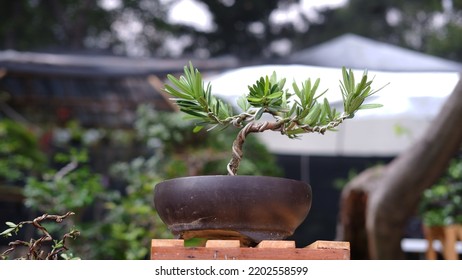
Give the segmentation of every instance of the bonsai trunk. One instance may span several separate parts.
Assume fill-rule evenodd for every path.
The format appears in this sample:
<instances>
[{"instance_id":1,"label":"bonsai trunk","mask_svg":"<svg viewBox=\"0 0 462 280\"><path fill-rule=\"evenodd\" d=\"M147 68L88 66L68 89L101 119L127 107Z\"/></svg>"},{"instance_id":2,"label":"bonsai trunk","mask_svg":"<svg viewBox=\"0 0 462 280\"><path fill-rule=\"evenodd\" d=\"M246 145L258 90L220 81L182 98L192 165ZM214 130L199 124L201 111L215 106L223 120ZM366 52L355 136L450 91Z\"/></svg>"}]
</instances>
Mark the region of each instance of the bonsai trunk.
<instances>
[{"instance_id":1,"label":"bonsai trunk","mask_svg":"<svg viewBox=\"0 0 462 280\"><path fill-rule=\"evenodd\" d=\"M242 158L243 152L243 145L247 136L249 133L262 132L267 130L271 130L275 131L281 129L284 122L280 121L281 122L266 122L258 123L252 122L248 123L245 127L241 129L233 143L232 150L232 157L227 167L228 171L228 175L236 175Z\"/></svg>"}]
</instances>

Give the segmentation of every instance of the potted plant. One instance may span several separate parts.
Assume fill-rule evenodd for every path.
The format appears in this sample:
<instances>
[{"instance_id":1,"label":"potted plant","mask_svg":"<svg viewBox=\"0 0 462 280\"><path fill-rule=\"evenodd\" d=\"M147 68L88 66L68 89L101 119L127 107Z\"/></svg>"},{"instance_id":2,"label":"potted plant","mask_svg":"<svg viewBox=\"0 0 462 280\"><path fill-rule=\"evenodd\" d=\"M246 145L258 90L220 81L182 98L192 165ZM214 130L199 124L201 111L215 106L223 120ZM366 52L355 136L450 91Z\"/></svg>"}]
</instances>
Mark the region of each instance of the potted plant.
<instances>
[{"instance_id":1,"label":"potted plant","mask_svg":"<svg viewBox=\"0 0 462 280\"><path fill-rule=\"evenodd\" d=\"M329 104L328 99L319 99L326 91L318 94L319 79L313 82L309 78L300 85L293 83L291 92L285 88L285 79L278 79L275 73L257 80L255 84L248 87L249 93L236 100L241 112L236 114L233 107L212 94L211 84L205 86L200 72L191 65L184 67L184 75L178 78L168 74L170 84L166 84L165 88L181 111L197 122L194 131L199 131L209 124L208 130L233 126L240 129L233 143L231 159L227 167L228 175L183 177L164 181L156 185L154 193L154 203L160 217L174 234L185 239L196 237L223 239L239 239L245 243L257 243L263 240L283 239L291 235L306 217L310 209L312 197L311 187L305 182L283 178L260 176L238 176L237 172L243 155L242 148L247 136L251 133L258 133L266 131L277 131L291 138L297 138L300 134L316 132L322 134L337 127L345 120L353 117L358 110L380 107L376 104L364 104L365 100L377 91L371 88L372 82L365 71L360 80L356 82L352 70L342 69L343 78L340 87L343 99L344 111L339 112ZM267 115L273 119L268 120Z\"/></svg>"}]
</instances>

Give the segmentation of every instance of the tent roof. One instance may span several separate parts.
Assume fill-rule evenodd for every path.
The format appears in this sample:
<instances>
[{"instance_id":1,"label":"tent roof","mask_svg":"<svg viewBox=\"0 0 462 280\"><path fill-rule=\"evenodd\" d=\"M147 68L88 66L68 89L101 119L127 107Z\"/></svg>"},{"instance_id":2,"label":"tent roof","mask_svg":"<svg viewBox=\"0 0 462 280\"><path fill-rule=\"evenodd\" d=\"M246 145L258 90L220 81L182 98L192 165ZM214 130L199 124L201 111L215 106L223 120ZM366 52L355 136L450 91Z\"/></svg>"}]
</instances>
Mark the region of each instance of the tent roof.
<instances>
[{"instance_id":1,"label":"tent roof","mask_svg":"<svg viewBox=\"0 0 462 280\"><path fill-rule=\"evenodd\" d=\"M353 34L346 34L318 45L292 54L288 59L289 63L294 63L317 66L334 67L340 67L344 66L349 68L388 71L462 71L462 64L448 60L414 51L389 44L376 41Z\"/></svg>"}]
</instances>

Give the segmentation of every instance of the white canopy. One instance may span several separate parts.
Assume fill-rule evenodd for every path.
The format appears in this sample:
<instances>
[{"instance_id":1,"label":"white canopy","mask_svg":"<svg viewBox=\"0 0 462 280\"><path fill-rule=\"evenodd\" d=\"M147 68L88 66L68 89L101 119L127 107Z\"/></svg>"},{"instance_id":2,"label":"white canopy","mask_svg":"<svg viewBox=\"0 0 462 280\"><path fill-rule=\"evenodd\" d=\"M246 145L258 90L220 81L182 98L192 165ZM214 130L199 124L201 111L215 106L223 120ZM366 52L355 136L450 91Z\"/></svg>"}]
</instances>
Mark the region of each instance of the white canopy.
<instances>
[{"instance_id":1,"label":"white canopy","mask_svg":"<svg viewBox=\"0 0 462 280\"><path fill-rule=\"evenodd\" d=\"M339 127L338 132L328 132L324 135L312 134L305 134L301 140L292 140L276 132L266 132L258 135L272 152L280 154L295 154L361 156L394 156L409 147L415 139L424 133L429 123L438 113L445 100L452 92L459 78L458 72L433 73L429 72L397 72L399 73L370 71L369 76L374 77L373 88L377 89L387 84L389 84L370 99L372 103L379 103L384 106L376 109L359 111L354 119L349 119ZM274 70L280 78L286 77L286 87L291 89L291 85L294 80L299 84L309 77L313 80L321 78L320 90L329 89L325 96L331 102L342 108L342 100L339 85L342 74L339 68L326 68L296 65L267 65L263 66L247 67L233 70L207 79L212 83L212 92L221 96L234 104L237 97L248 92L247 86L253 84L260 76L271 75ZM355 76L359 79L363 72L362 70L354 70Z\"/></svg>"}]
</instances>

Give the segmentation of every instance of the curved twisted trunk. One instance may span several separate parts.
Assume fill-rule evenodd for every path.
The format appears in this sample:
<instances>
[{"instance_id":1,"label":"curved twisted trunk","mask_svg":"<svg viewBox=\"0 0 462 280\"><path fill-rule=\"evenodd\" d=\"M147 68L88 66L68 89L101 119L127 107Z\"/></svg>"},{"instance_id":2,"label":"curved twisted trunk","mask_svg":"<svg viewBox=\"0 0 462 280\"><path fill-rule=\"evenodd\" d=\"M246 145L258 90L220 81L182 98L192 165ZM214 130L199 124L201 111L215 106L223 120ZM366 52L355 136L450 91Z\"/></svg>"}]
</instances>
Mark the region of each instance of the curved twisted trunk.
<instances>
[{"instance_id":1,"label":"curved twisted trunk","mask_svg":"<svg viewBox=\"0 0 462 280\"><path fill-rule=\"evenodd\" d=\"M236 138L233 143L232 150L232 157L227 167L229 175L236 175L242 158L243 153L242 149L246 138L249 133L262 132L268 130L274 130L272 131L280 130L284 122L265 122L259 123L249 122L244 128L240 130Z\"/></svg>"}]
</instances>

